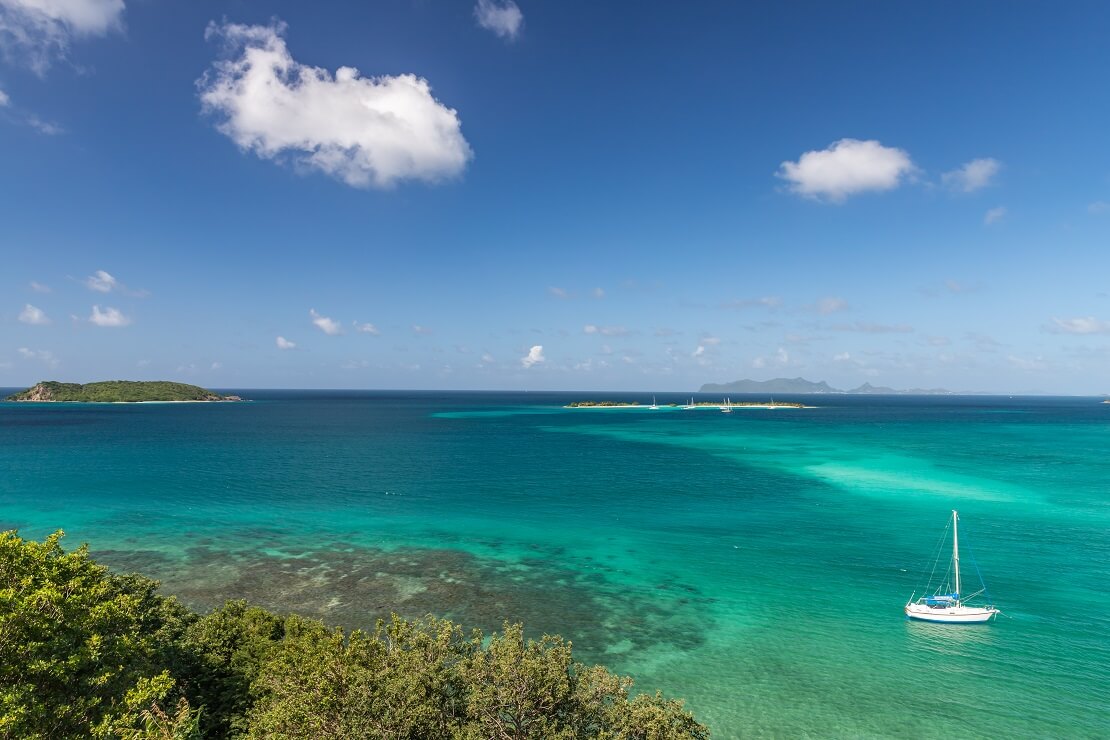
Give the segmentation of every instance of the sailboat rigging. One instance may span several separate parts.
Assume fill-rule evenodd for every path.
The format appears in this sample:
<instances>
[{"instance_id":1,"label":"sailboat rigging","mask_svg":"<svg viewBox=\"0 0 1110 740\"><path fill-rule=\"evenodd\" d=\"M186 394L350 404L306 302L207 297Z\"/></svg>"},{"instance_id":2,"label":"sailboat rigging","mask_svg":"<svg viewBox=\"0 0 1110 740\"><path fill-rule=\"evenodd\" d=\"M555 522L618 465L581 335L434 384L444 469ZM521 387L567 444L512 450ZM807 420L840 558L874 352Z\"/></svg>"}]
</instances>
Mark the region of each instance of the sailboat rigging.
<instances>
[{"instance_id":1,"label":"sailboat rigging","mask_svg":"<svg viewBox=\"0 0 1110 740\"><path fill-rule=\"evenodd\" d=\"M981 589L965 597L962 593L958 531L959 518L957 511L953 509L951 521L953 546L949 572L935 588L930 582L926 589L932 593L914 601L913 595L903 609L906 617L910 619L933 622L970 624L987 622L1000 612L992 605L981 606L969 604L969 601L986 592L985 584ZM946 579L949 573L953 579L952 583Z\"/></svg>"}]
</instances>

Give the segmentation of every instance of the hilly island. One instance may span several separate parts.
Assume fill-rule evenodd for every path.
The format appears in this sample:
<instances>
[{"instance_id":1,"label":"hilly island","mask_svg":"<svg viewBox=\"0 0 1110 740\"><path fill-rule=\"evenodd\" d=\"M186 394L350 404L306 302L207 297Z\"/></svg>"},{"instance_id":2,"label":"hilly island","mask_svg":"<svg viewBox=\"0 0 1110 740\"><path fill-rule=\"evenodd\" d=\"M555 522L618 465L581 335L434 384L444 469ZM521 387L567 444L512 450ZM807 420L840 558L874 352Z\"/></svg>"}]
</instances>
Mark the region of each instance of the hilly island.
<instances>
[{"instance_id":1,"label":"hilly island","mask_svg":"<svg viewBox=\"0 0 1110 740\"><path fill-rule=\"evenodd\" d=\"M7 401L38 402L89 402L112 403L162 402L204 402L241 401L240 397L232 395L225 396L195 385L165 381L123 381L117 380L84 384L44 381L6 398Z\"/></svg>"},{"instance_id":2,"label":"hilly island","mask_svg":"<svg viewBox=\"0 0 1110 740\"><path fill-rule=\"evenodd\" d=\"M824 381L814 382L799 377L793 378L777 378L765 381L745 379L722 384L716 383L707 383L702 385L698 392L707 393L743 393L754 394L773 393L796 394L862 394L885 395L952 395L952 391L940 388L925 389L917 388L902 390L888 387L874 386L869 383L865 383L851 390L842 390L832 387Z\"/></svg>"}]
</instances>

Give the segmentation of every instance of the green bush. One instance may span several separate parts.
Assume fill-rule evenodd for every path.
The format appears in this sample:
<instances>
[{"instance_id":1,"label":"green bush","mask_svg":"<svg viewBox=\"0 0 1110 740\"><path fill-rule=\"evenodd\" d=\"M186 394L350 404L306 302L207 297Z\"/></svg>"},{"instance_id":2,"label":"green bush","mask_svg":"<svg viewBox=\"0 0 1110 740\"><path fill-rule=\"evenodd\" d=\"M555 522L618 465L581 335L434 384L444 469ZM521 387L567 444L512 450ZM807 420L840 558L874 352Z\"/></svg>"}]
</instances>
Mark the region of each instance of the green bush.
<instances>
[{"instance_id":1,"label":"green bush","mask_svg":"<svg viewBox=\"0 0 1110 740\"><path fill-rule=\"evenodd\" d=\"M0 737L43 738L98 737L183 739L203 737L314 738L607 738L633 740L707 738L709 734L680 703L658 694L630 696L631 679L573 661L570 643L555 635L526 640L521 624L509 624L489 638L432 616L414 622L395 617L369 631L345 632L312 619L277 615L237 600L201 617L155 592L158 583L138 576L118 576L90 560L85 546L66 554L59 545L61 531L37 544L9 531L0 535Z\"/></svg>"}]
</instances>

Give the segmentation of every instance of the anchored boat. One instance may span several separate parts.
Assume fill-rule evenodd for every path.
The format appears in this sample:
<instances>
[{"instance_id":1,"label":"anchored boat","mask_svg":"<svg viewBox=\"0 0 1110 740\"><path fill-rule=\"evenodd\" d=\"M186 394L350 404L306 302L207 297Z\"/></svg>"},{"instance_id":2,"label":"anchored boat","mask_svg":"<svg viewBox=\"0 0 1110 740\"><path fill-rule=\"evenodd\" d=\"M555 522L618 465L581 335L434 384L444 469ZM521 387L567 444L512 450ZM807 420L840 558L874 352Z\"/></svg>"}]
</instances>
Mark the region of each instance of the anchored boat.
<instances>
[{"instance_id":1,"label":"anchored boat","mask_svg":"<svg viewBox=\"0 0 1110 740\"><path fill-rule=\"evenodd\" d=\"M987 622L1000 612L992 605L983 606L970 604L971 600L981 596L986 596L985 584L977 591L967 596L962 596L958 533L958 525L959 519L957 511L953 510L949 525L952 530L952 554L948 572L941 576L934 590L933 581L940 558L934 564L927 590L931 595L924 596L914 601L912 594L910 601L904 606L905 617L916 620L943 623L970 624Z\"/></svg>"}]
</instances>

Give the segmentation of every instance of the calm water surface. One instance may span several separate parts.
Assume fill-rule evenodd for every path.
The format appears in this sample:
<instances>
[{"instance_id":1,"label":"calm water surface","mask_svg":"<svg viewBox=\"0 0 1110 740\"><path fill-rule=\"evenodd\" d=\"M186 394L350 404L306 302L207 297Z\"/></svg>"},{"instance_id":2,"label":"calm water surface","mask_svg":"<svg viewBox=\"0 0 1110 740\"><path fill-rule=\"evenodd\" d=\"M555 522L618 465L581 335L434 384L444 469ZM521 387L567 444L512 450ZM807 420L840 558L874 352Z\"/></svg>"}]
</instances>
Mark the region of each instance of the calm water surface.
<instances>
[{"instance_id":1,"label":"calm water surface","mask_svg":"<svg viewBox=\"0 0 1110 740\"><path fill-rule=\"evenodd\" d=\"M519 619L533 632L558 632L573 639L577 656L634 676L639 688L681 696L717 736L938 736L1099 737L1110 726L1110 406L1082 398L934 398L808 397L819 408L734 411L660 409L568 410L560 406L590 394L533 394L245 391L249 404L115 405L0 404L0 526L34 538L64 527L69 547L87 540L103 562L160 578L166 591L201 609L235 596L357 627L395 610L412 617L432 612L488 629ZM918 584L953 508L961 510L961 538L1005 616L987 627L945 627L903 621L901 607Z\"/></svg>"}]
</instances>

